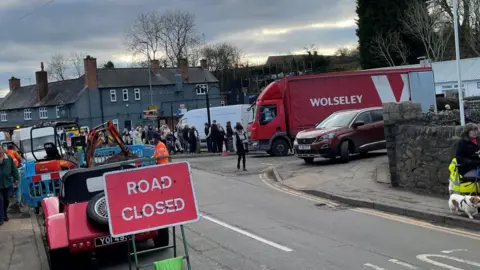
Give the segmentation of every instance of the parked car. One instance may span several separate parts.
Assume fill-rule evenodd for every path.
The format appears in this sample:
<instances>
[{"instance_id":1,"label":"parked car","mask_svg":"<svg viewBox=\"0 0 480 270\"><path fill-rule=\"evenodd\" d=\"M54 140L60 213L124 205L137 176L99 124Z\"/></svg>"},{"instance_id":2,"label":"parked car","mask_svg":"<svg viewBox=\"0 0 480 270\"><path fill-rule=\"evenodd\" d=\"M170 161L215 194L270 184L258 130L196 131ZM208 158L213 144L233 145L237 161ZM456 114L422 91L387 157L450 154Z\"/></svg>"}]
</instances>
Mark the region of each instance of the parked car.
<instances>
[{"instance_id":1,"label":"parked car","mask_svg":"<svg viewBox=\"0 0 480 270\"><path fill-rule=\"evenodd\" d=\"M91 168L68 171L62 178L58 197L49 197L42 200L42 207L45 219L45 231L49 253L50 269L69 269L76 264L71 262L91 257L83 255L92 255L99 249L121 244L128 241L130 237L112 237L109 232L108 214L104 192L104 182L102 178L104 173L128 168L133 166L112 164ZM168 228L156 231L143 233L135 235L135 240L139 242L152 239L156 247L164 247L169 245L169 235ZM125 256L123 252L119 256Z\"/></svg>"},{"instance_id":2,"label":"parked car","mask_svg":"<svg viewBox=\"0 0 480 270\"><path fill-rule=\"evenodd\" d=\"M363 155L370 151L385 149L386 145L384 130L383 113L381 107L370 107L372 108L339 111L332 114L313 128L298 133L294 142L294 149L296 157L304 159L307 164L313 163L314 158L323 157L335 159L339 156L343 162L349 162L351 154L359 153Z\"/></svg>"}]
</instances>

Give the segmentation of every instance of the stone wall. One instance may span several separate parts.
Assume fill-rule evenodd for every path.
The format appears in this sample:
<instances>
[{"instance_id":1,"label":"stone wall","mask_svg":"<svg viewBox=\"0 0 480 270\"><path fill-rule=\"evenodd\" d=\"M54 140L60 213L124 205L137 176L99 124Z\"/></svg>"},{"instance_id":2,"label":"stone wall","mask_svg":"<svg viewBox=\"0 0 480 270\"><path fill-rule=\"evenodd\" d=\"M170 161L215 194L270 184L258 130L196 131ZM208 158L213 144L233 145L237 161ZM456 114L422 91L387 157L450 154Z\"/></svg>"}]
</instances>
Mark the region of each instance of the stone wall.
<instances>
[{"instance_id":1,"label":"stone wall","mask_svg":"<svg viewBox=\"0 0 480 270\"><path fill-rule=\"evenodd\" d=\"M387 152L392 186L421 191L425 193L436 194L448 194L448 166L455 153L455 147L463 127L454 125L460 120L458 111L435 114L435 113L422 114L420 105L409 102L401 103L387 103L383 104Z\"/></svg>"}]
</instances>

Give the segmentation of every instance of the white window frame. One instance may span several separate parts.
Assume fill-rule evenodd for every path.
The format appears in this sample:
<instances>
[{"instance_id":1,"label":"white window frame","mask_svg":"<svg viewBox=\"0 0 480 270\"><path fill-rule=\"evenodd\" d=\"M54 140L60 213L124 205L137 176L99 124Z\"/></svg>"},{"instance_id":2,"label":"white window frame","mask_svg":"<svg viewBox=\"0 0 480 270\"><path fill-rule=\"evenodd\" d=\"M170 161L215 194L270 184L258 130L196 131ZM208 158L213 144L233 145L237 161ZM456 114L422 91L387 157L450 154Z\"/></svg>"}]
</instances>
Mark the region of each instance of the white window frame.
<instances>
[{"instance_id":1,"label":"white window frame","mask_svg":"<svg viewBox=\"0 0 480 270\"><path fill-rule=\"evenodd\" d=\"M112 102L116 102L117 100L116 94L116 90L115 89L111 89L110 92L110 101Z\"/></svg>"},{"instance_id":2,"label":"white window frame","mask_svg":"<svg viewBox=\"0 0 480 270\"><path fill-rule=\"evenodd\" d=\"M56 118L60 118L61 117L60 112L61 111L63 106L56 106Z\"/></svg>"},{"instance_id":3,"label":"white window frame","mask_svg":"<svg viewBox=\"0 0 480 270\"><path fill-rule=\"evenodd\" d=\"M3 111L0 113L0 121L3 122L7 122L7 112Z\"/></svg>"},{"instance_id":4,"label":"white window frame","mask_svg":"<svg viewBox=\"0 0 480 270\"><path fill-rule=\"evenodd\" d=\"M48 119L48 108L46 107L42 107L40 108L39 109L39 118L42 119Z\"/></svg>"},{"instance_id":5,"label":"white window frame","mask_svg":"<svg viewBox=\"0 0 480 270\"><path fill-rule=\"evenodd\" d=\"M134 99L137 100L141 100L141 92L139 88L135 88L134 91Z\"/></svg>"},{"instance_id":6,"label":"white window frame","mask_svg":"<svg viewBox=\"0 0 480 270\"><path fill-rule=\"evenodd\" d=\"M122 95L123 101L127 101L129 100L128 89L122 89Z\"/></svg>"},{"instance_id":7,"label":"white window frame","mask_svg":"<svg viewBox=\"0 0 480 270\"><path fill-rule=\"evenodd\" d=\"M117 130L119 130L118 121L118 119L114 119L113 118L112 123L116 126Z\"/></svg>"},{"instance_id":8,"label":"white window frame","mask_svg":"<svg viewBox=\"0 0 480 270\"><path fill-rule=\"evenodd\" d=\"M197 84L196 87L196 91L197 95L206 95L206 93L208 90L208 84ZM202 92L200 89L200 88L204 88Z\"/></svg>"},{"instance_id":9,"label":"white window frame","mask_svg":"<svg viewBox=\"0 0 480 270\"><path fill-rule=\"evenodd\" d=\"M24 109L24 120L32 120L32 110L30 109Z\"/></svg>"}]
</instances>

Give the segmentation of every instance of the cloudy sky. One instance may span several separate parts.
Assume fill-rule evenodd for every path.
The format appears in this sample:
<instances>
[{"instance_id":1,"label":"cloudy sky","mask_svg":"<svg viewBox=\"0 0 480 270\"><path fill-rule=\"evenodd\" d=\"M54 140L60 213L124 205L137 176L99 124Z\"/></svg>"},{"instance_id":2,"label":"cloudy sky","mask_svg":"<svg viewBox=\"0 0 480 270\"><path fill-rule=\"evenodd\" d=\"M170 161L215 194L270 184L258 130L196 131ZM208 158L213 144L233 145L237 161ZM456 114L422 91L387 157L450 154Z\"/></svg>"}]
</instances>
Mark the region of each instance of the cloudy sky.
<instances>
[{"instance_id":1,"label":"cloudy sky","mask_svg":"<svg viewBox=\"0 0 480 270\"><path fill-rule=\"evenodd\" d=\"M332 54L337 48L355 46L357 39L355 33L355 0L179 0L17 0L0 0L0 97L8 92L8 78L14 76L21 79L22 86L35 82L35 71L39 70L42 60L46 64L54 53L70 54L72 52L81 52L94 56L101 62L112 60L118 68L132 57L124 50L123 39L125 29L132 24L138 14L156 10L161 11L180 9L189 11L195 14L197 31L204 34L207 43L227 41L237 45L252 62L259 63L265 61L268 55L275 55L301 52L304 46L315 43L323 54Z\"/></svg>"}]
</instances>

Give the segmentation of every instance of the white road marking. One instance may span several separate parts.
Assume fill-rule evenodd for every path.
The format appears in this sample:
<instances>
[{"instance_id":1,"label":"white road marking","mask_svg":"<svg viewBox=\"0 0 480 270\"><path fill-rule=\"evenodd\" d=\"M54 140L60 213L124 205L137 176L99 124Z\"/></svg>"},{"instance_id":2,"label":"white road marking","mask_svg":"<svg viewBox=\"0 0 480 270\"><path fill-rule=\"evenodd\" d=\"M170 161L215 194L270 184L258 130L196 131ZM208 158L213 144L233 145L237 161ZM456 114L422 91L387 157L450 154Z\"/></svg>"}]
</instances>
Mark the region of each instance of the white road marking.
<instances>
[{"instance_id":1,"label":"white road marking","mask_svg":"<svg viewBox=\"0 0 480 270\"><path fill-rule=\"evenodd\" d=\"M399 265L403 266L409 269L417 269L416 267L407 263L394 259L390 259L389 262Z\"/></svg>"},{"instance_id":2,"label":"white road marking","mask_svg":"<svg viewBox=\"0 0 480 270\"><path fill-rule=\"evenodd\" d=\"M201 217L212 222L229 229L236 232L253 239L263 243L270 246L286 252L290 252L294 250L292 249L287 247L276 243L258 236L246 231L236 227L228 224L224 222L211 217L203 214L201 214Z\"/></svg>"},{"instance_id":3,"label":"white road marking","mask_svg":"<svg viewBox=\"0 0 480 270\"><path fill-rule=\"evenodd\" d=\"M466 249L453 249L455 250L450 250L440 251L443 253L447 254L455 252L465 251L469 251Z\"/></svg>"},{"instance_id":4,"label":"white road marking","mask_svg":"<svg viewBox=\"0 0 480 270\"><path fill-rule=\"evenodd\" d=\"M287 188L282 186L278 186L272 183L269 183L266 173L264 173L259 175L260 178L264 184L278 191L294 196L308 200L317 203L321 203L326 205L330 207L335 207L339 205L335 203L330 201L319 199L317 197L306 195L305 193L293 191Z\"/></svg>"},{"instance_id":5,"label":"white road marking","mask_svg":"<svg viewBox=\"0 0 480 270\"><path fill-rule=\"evenodd\" d=\"M453 266L438 262L431 259L428 257L434 257L452 260L458 262L478 267L480 267L480 263L475 262L473 261L465 260L460 258L447 256L446 255L432 254L422 254L416 256L417 258L418 259L426 263L427 263L440 267L451 270L463 270L465 269L455 267Z\"/></svg>"},{"instance_id":6,"label":"white road marking","mask_svg":"<svg viewBox=\"0 0 480 270\"><path fill-rule=\"evenodd\" d=\"M371 268L375 270L387 270L385 269L380 267L369 263L365 263L364 266Z\"/></svg>"}]
</instances>

